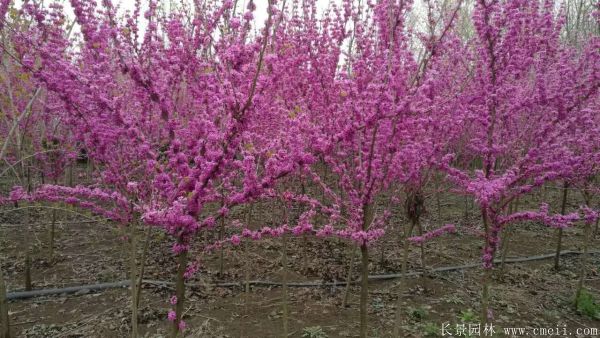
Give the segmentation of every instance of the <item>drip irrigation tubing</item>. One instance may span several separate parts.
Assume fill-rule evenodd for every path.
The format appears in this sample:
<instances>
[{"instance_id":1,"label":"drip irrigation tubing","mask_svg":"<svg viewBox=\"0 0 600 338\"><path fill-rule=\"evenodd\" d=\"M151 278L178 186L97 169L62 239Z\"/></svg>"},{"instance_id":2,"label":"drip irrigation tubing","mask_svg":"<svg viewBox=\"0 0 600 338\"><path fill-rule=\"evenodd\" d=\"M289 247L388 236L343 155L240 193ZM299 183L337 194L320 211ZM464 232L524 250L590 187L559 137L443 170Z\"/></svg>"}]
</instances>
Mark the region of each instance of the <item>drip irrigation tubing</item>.
<instances>
[{"instance_id":1,"label":"drip irrigation tubing","mask_svg":"<svg viewBox=\"0 0 600 338\"><path fill-rule=\"evenodd\" d=\"M87 293L111 289L128 287L130 284L130 280L122 280L122 281L58 288L43 289L27 291L16 291L7 293L7 300L17 300L56 295L78 294L82 295ZM373 281L390 280L405 277L412 277L432 273L446 272L462 270L480 267L482 263L471 263L462 265L442 267L435 268L422 271L413 271L405 274L399 273L375 275L369 275L368 279ZM195 287L211 286L214 287L242 287L246 284L258 287L276 287L284 285L280 282L258 280L253 280L246 282L220 282L200 284L186 283L186 286ZM316 281L309 281L305 282L288 282L287 287L315 287L340 286L347 285L348 281L336 281L332 282ZM506 258L504 263L517 263L549 259L555 257L555 253L522 257ZM164 286L174 286L176 282L144 279L142 284ZM560 253L560 256L575 255L580 255L584 253L582 251L565 250ZM349 281L350 284L359 284L360 280ZM600 251L591 251L587 254L600 254ZM496 259L494 263L500 263L501 259Z\"/></svg>"}]
</instances>

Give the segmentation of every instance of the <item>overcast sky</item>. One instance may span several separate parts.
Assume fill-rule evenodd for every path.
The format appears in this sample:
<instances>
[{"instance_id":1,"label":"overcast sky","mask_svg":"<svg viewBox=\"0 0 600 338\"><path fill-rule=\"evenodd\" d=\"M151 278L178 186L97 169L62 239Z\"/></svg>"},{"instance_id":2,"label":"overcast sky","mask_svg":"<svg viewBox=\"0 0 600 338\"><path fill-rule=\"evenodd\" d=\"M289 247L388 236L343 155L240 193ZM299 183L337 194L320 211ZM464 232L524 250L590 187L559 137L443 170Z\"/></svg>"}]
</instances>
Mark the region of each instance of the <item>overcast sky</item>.
<instances>
[{"instance_id":1,"label":"overcast sky","mask_svg":"<svg viewBox=\"0 0 600 338\"><path fill-rule=\"evenodd\" d=\"M263 27L267 17L267 8L268 0L253 0L257 7L254 13L255 23L255 29L260 29ZM112 0L114 5L119 7L119 14L123 14L127 10L133 12L135 5L135 0ZM341 4L342 0L317 0L317 15L321 15L329 7L331 3ZM47 4L56 1L58 1L64 4L67 17L72 19L74 14L69 0L45 0L44 3ZM143 14L147 9L148 0L141 0L142 8L142 16L139 22L142 33L147 25L147 22L143 16ZM250 0L238 0L237 9L237 14L241 11L245 11L247 4ZM413 6L413 14L421 12L423 0L415 0ZM410 20L417 25L417 29L421 29L422 20ZM15 0L15 5L18 7L22 6L23 0ZM80 28L76 24L72 33L80 33ZM174 3L180 3L180 1L184 1L190 4L193 0L173 0ZM159 0L159 3L169 4L171 0ZM367 0L362 0L364 5ZM102 0L96 0L99 4ZM279 0L280 5L283 0ZM293 1L288 0L288 4ZM142 38L143 34L141 34L140 39Z\"/></svg>"},{"instance_id":2,"label":"overcast sky","mask_svg":"<svg viewBox=\"0 0 600 338\"><path fill-rule=\"evenodd\" d=\"M267 13L266 11L268 0L253 0L257 8L255 12L255 19L258 27L261 27L264 23L267 17ZM128 10L133 11L135 4L135 0L112 0L115 5L119 4L121 11ZM341 3L341 0L317 0L318 14L322 14L327 8L331 2L337 3ZM73 13L68 0L58 0L66 4L67 14L69 17L73 17ZM245 9L249 0L238 0L238 8L241 8ZM142 6L142 14L147 7L147 0L141 0ZM18 7L22 4L23 0L16 0L15 3ZM416 0L414 7L418 7L422 0ZM168 3L171 0L164 0L160 2ZM183 0L187 2L191 2L191 0ZM44 1L48 3L52 1Z\"/></svg>"}]
</instances>

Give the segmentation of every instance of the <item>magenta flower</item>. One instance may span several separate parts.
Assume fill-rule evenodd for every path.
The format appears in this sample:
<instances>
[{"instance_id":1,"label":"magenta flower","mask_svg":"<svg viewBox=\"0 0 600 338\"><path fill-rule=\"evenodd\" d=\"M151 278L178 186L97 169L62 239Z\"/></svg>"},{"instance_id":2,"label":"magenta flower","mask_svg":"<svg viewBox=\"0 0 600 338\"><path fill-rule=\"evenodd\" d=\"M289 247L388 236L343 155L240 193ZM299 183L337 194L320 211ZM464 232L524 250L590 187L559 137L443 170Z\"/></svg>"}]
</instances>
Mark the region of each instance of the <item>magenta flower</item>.
<instances>
[{"instance_id":1,"label":"magenta flower","mask_svg":"<svg viewBox=\"0 0 600 338\"><path fill-rule=\"evenodd\" d=\"M186 323L182 320L180 320L178 324L178 327L179 331L183 332L184 331L186 327Z\"/></svg>"}]
</instances>

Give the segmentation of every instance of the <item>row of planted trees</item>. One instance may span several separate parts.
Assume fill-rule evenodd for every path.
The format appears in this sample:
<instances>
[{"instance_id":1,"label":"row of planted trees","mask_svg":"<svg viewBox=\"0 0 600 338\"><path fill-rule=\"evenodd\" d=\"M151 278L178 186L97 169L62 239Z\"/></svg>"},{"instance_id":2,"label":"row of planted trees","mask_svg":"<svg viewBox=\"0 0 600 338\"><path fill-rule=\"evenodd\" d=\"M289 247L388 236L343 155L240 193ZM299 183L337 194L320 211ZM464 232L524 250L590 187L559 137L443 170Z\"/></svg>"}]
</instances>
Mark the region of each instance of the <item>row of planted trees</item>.
<instances>
[{"instance_id":1,"label":"row of planted trees","mask_svg":"<svg viewBox=\"0 0 600 338\"><path fill-rule=\"evenodd\" d=\"M492 318L489 302L491 274L504 229L530 219L557 229L558 257L563 229L581 222L589 235L598 218L591 201L598 190L596 179L600 163L600 67L599 8L590 7L579 20L586 21L587 33L570 43L564 28L568 12L555 1L498 0L412 1L395 0L334 2L320 15L315 0L268 0L264 22L257 22L254 1L195 1L168 6L159 1L136 2L134 12L124 11L110 1L69 1L74 17L67 15L63 3L27 1L18 8L4 0L0 4L2 36L2 99L0 103L3 118L2 175L19 181L2 202L20 209L40 206L56 210L71 204L113 221L126 232L131 251L132 336L137 336L137 311L143 270L136 260L136 229L155 226L170 234L177 269L175 294L171 300L172 337L184 328L185 281L198 266L188 254L195 237L213 231L218 239L202 248L205 253L265 237L309 236L342 238L361 250L360 336L367 337L369 246L385 234L392 212L402 207L409 221L404 229L402 273L407 273L409 246L454 231L454 225L442 225L425 232L421 223L427 188L445 178L457 194L473 197L480 211L483 246L482 319ZM512 206L553 182L583 190L585 205L572 214L550 212L546 203L538 210L520 211ZM286 210L295 205L301 213L283 217L281 224L254 230L246 220L230 221L229 214L263 199ZM84 184L74 186L72 168L78 157L89 159ZM40 186L33 187L31 176L42 177ZM587 250L591 236L584 237Z\"/></svg>"}]
</instances>

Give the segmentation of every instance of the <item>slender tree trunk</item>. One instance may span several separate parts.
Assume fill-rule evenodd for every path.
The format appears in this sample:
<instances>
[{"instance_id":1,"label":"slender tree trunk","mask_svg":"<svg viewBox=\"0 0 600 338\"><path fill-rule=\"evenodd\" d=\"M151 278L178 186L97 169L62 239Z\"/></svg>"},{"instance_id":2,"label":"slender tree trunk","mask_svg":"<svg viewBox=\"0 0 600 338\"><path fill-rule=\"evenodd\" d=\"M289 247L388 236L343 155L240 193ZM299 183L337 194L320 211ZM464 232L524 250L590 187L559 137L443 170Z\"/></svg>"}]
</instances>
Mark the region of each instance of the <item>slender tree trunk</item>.
<instances>
[{"instance_id":1,"label":"slender tree trunk","mask_svg":"<svg viewBox=\"0 0 600 338\"><path fill-rule=\"evenodd\" d=\"M31 271L32 263L30 243L29 237L31 232L33 232L33 229L31 225L31 215L30 210L25 210L24 218L25 218L26 229L27 235L26 234L25 253L25 265L24 278L25 290L28 291L32 290L32 284ZM26 171L27 192L31 193L32 189L31 175L30 166L27 166Z\"/></svg>"},{"instance_id":2,"label":"slender tree trunk","mask_svg":"<svg viewBox=\"0 0 600 338\"><path fill-rule=\"evenodd\" d=\"M351 245L351 246L348 251L349 251L350 261L349 259L348 273L346 282L346 286L344 292L343 298L342 305L344 308L348 306L348 302L350 291L354 267L354 263L356 255L355 253L354 246Z\"/></svg>"},{"instance_id":3,"label":"slender tree trunk","mask_svg":"<svg viewBox=\"0 0 600 338\"><path fill-rule=\"evenodd\" d=\"M6 287L3 272L0 266L0 322L2 325L0 333L0 338L11 338L10 327L8 304L6 296Z\"/></svg>"},{"instance_id":4,"label":"slender tree trunk","mask_svg":"<svg viewBox=\"0 0 600 338\"><path fill-rule=\"evenodd\" d=\"M585 222L584 239L584 245L583 254L581 258L581 264L579 273L579 277L576 290L575 301L575 306L576 308L581 295L583 288L583 284L586 274L587 269L588 253L589 248L590 236L591 225L587 222Z\"/></svg>"},{"instance_id":5,"label":"slender tree trunk","mask_svg":"<svg viewBox=\"0 0 600 338\"><path fill-rule=\"evenodd\" d=\"M385 238L381 238L381 245L379 263L380 267L384 268L383 267L385 259L385 255L386 243L384 239Z\"/></svg>"},{"instance_id":6,"label":"slender tree trunk","mask_svg":"<svg viewBox=\"0 0 600 338\"><path fill-rule=\"evenodd\" d=\"M437 219L439 222L442 218L441 198L440 196L441 194L439 190L437 188L436 190L435 196L436 200L437 215Z\"/></svg>"},{"instance_id":7,"label":"slender tree trunk","mask_svg":"<svg viewBox=\"0 0 600 338\"><path fill-rule=\"evenodd\" d=\"M140 260L140 272L138 277L137 286L137 292L135 300L136 300L136 307L139 309L143 279L145 272L145 263L147 255L149 248L151 237L151 232L149 228L147 228L146 231L145 241L141 259Z\"/></svg>"},{"instance_id":8,"label":"slender tree trunk","mask_svg":"<svg viewBox=\"0 0 600 338\"><path fill-rule=\"evenodd\" d=\"M86 172L87 180L90 181L92 177L93 165L92 160L89 156L89 153L88 155L87 161Z\"/></svg>"},{"instance_id":9,"label":"slender tree trunk","mask_svg":"<svg viewBox=\"0 0 600 338\"><path fill-rule=\"evenodd\" d=\"M309 255L303 255L302 260L302 262L301 271L307 272L310 264L309 257ZM306 195L306 187L304 182L301 177L300 179L301 195L304 196ZM305 233L302 236L302 247L304 248L308 248L308 237ZM300 216L305 210L303 206L303 205L300 205L299 214Z\"/></svg>"},{"instance_id":10,"label":"slender tree trunk","mask_svg":"<svg viewBox=\"0 0 600 338\"><path fill-rule=\"evenodd\" d=\"M482 279L481 313L481 317L486 325L489 321L489 315L488 317L489 309L489 305L490 287L492 267L489 268L485 267L484 268ZM485 246L486 250L489 246L489 239L491 234L488 219L488 214L486 209L482 208L481 214L484 225L486 243ZM493 263L493 256L492 258L492 265Z\"/></svg>"},{"instance_id":11,"label":"slender tree trunk","mask_svg":"<svg viewBox=\"0 0 600 338\"><path fill-rule=\"evenodd\" d=\"M562 242L563 230L564 229L560 228L556 230L557 243L556 246L556 251L554 259L554 269L559 271L560 267L560 254L562 246Z\"/></svg>"},{"instance_id":12,"label":"slender tree trunk","mask_svg":"<svg viewBox=\"0 0 600 338\"><path fill-rule=\"evenodd\" d=\"M224 264L224 249L222 245L219 250L219 269L218 276L222 278L223 274ZM220 242L223 239L224 235L225 227L225 216L222 216L220 220L219 239ZM222 200L221 203L221 209L224 205L224 200Z\"/></svg>"},{"instance_id":13,"label":"slender tree trunk","mask_svg":"<svg viewBox=\"0 0 600 338\"><path fill-rule=\"evenodd\" d=\"M556 253L554 259L554 269L557 270L560 268L560 254L562 247L563 228L560 228L556 230L557 236L557 240ZM565 182L563 188L563 192L561 206L561 214L564 215L566 211L566 207L568 192L568 184L569 183Z\"/></svg>"},{"instance_id":14,"label":"slender tree trunk","mask_svg":"<svg viewBox=\"0 0 600 338\"><path fill-rule=\"evenodd\" d=\"M401 270L402 276L400 283L404 283L406 276L408 272L408 257L410 245L408 239L414 230L415 224L414 220L411 218L410 224L407 231L405 228L405 232L403 235L403 255L402 266ZM399 293L398 298L396 306L395 321L393 333L393 337L401 337L400 333L401 323L401 316L402 284Z\"/></svg>"},{"instance_id":15,"label":"slender tree trunk","mask_svg":"<svg viewBox=\"0 0 600 338\"><path fill-rule=\"evenodd\" d=\"M49 246L48 259L49 261L53 261L54 257L54 253L55 231L55 227L57 219L57 210L53 208L51 216L51 222L49 232ZM57 179L54 179L54 184L56 185L58 184Z\"/></svg>"},{"instance_id":16,"label":"slender tree trunk","mask_svg":"<svg viewBox=\"0 0 600 338\"><path fill-rule=\"evenodd\" d=\"M583 254L581 258L581 264L579 273L579 277L577 285L575 298L574 303L574 307L576 308L581 295L583 289L583 285L587 270L588 252L589 248L589 244L591 240L591 224L585 220L584 225L584 245ZM590 207L591 197L586 190L582 191L586 206Z\"/></svg>"},{"instance_id":17,"label":"slender tree trunk","mask_svg":"<svg viewBox=\"0 0 600 338\"><path fill-rule=\"evenodd\" d=\"M245 318L248 317L249 308L250 282L250 265L247 261L244 264L244 283L245 281L244 290L244 318ZM246 226L249 228L252 222L253 204L250 204L249 208L246 214ZM246 258L250 250L250 241L246 241L248 242L244 242L243 248ZM244 333L245 327L248 324L245 319L243 321L244 325L240 325L240 337L244 337Z\"/></svg>"},{"instance_id":18,"label":"slender tree trunk","mask_svg":"<svg viewBox=\"0 0 600 338\"><path fill-rule=\"evenodd\" d=\"M308 272L310 263L309 259L309 255L302 255L304 256L302 259L302 271L306 272L304 273ZM302 247L306 249L308 248L309 243L309 239L307 235L306 234L302 234Z\"/></svg>"},{"instance_id":19,"label":"slender tree trunk","mask_svg":"<svg viewBox=\"0 0 600 338\"><path fill-rule=\"evenodd\" d=\"M544 186L543 184L541 188L542 196L542 201L545 201L547 196L547 188L545 183Z\"/></svg>"},{"instance_id":20,"label":"slender tree trunk","mask_svg":"<svg viewBox=\"0 0 600 338\"><path fill-rule=\"evenodd\" d=\"M137 272L136 253L137 255L136 241L135 226L132 222L130 232L130 280L131 302L131 338L138 338L138 304L137 279Z\"/></svg>"},{"instance_id":21,"label":"slender tree trunk","mask_svg":"<svg viewBox=\"0 0 600 338\"><path fill-rule=\"evenodd\" d=\"M287 235L283 233L282 237L283 247L282 257L283 275L282 292L283 290L283 313L282 317L283 323L283 336L284 338L288 337L288 319L289 315L288 310L288 288L287 257Z\"/></svg>"},{"instance_id":22,"label":"slender tree trunk","mask_svg":"<svg viewBox=\"0 0 600 338\"><path fill-rule=\"evenodd\" d=\"M502 239L501 250L501 257L500 274L503 274L505 269L505 263L507 255L509 248L510 241L515 230L511 227L509 227L505 230L505 234ZM509 215L515 212L518 212L519 208L519 198L517 198L509 204L509 208L508 213Z\"/></svg>"},{"instance_id":23,"label":"slender tree trunk","mask_svg":"<svg viewBox=\"0 0 600 338\"><path fill-rule=\"evenodd\" d=\"M68 167L66 175L66 182L68 186L72 187L74 182L73 168L73 164L71 163Z\"/></svg>"},{"instance_id":24,"label":"slender tree trunk","mask_svg":"<svg viewBox=\"0 0 600 338\"><path fill-rule=\"evenodd\" d=\"M465 221L468 220L469 214L469 203L468 198L465 194L464 201L464 214L463 216Z\"/></svg>"},{"instance_id":25,"label":"slender tree trunk","mask_svg":"<svg viewBox=\"0 0 600 338\"><path fill-rule=\"evenodd\" d=\"M57 215L57 210L53 208L51 216L51 221L49 231L49 240L48 247L49 245L48 252L48 259L49 261L53 261L54 257L54 252L55 232L55 227Z\"/></svg>"},{"instance_id":26,"label":"slender tree trunk","mask_svg":"<svg viewBox=\"0 0 600 338\"><path fill-rule=\"evenodd\" d=\"M250 303L250 267L248 263L244 263L244 268L244 314L243 318L248 318ZM244 337L244 331L246 330L245 326L249 325L249 324L246 319L242 320L244 325L240 325L240 337ZM246 242L244 245L244 251L247 255L250 250L250 242Z\"/></svg>"},{"instance_id":27,"label":"slender tree trunk","mask_svg":"<svg viewBox=\"0 0 600 338\"><path fill-rule=\"evenodd\" d=\"M249 264L245 264L244 272L245 288L245 292L247 295L250 291L250 269L248 265ZM247 242L245 246L245 250L243 250L247 253L250 251L249 242Z\"/></svg>"},{"instance_id":28,"label":"slender tree trunk","mask_svg":"<svg viewBox=\"0 0 600 338\"><path fill-rule=\"evenodd\" d=\"M420 258L421 268L423 268L423 270L426 266L426 259L425 254L424 241L423 240L420 244ZM423 235L424 231L421 223L420 220L417 220L417 227L418 235L421 236Z\"/></svg>"},{"instance_id":29,"label":"slender tree trunk","mask_svg":"<svg viewBox=\"0 0 600 338\"><path fill-rule=\"evenodd\" d=\"M184 251L178 255L178 267L176 283L176 292L177 302L175 308L176 318L172 325L172 328L170 338L177 338L179 331L179 325L182 319L184 309L185 295L185 279L184 275L186 270L187 264L187 258L188 252Z\"/></svg>"},{"instance_id":30,"label":"slender tree trunk","mask_svg":"<svg viewBox=\"0 0 600 338\"><path fill-rule=\"evenodd\" d=\"M410 250L410 243L408 239L411 235L413 231L415 226L415 222L411 219L408 229L404 235L403 238L403 252L402 271L401 269L402 274L406 274L408 269L408 258Z\"/></svg>"},{"instance_id":31,"label":"slender tree trunk","mask_svg":"<svg viewBox=\"0 0 600 338\"><path fill-rule=\"evenodd\" d=\"M282 316L283 324L283 337L287 338L289 330L288 327L289 310L288 309L288 264L287 241L287 234L284 233L282 236L282 266L283 280L282 284L283 300L282 310L283 314ZM287 203L283 203L283 218L285 223L289 225L289 220Z\"/></svg>"},{"instance_id":32,"label":"slender tree trunk","mask_svg":"<svg viewBox=\"0 0 600 338\"><path fill-rule=\"evenodd\" d=\"M31 267L32 264L31 255L29 248L26 248L25 257L25 265L24 280L25 290L27 291L31 291L32 289Z\"/></svg>"},{"instance_id":33,"label":"slender tree trunk","mask_svg":"<svg viewBox=\"0 0 600 338\"><path fill-rule=\"evenodd\" d=\"M360 306L360 338L367 338L368 324L367 318L368 314L368 265L369 263L368 248L366 244L362 244L361 247L361 283Z\"/></svg>"},{"instance_id":34,"label":"slender tree trunk","mask_svg":"<svg viewBox=\"0 0 600 338\"><path fill-rule=\"evenodd\" d=\"M484 268L482 283L482 300L481 298L482 306L482 311L481 316L484 323L488 324L490 319L489 316L489 309L490 287L492 268Z\"/></svg>"},{"instance_id":35,"label":"slender tree trunk","mask_svg":"<svg viewBox=\"0 0 600 338\"><path fill-rule=\"evenodd\" d=\"M369 256L367 243L363 243L360 247L361 253L361 283L360 306L360 338L367 338L368 326L368 285L369 263ZM371 221L372 215L372 204L365 204L363 207L363 225L362 227L363 231L367 231Z\"/></svg>"},{"instance_id":36,"label":"slender tree trunk","mask_svg":"<svg viewBox=\"0 0 600 338\"><path fill-rule=\"evenodd\" d=\"M504 273L505 266L505 262L509 249L509 245L511 237L512 237L513 229L509 227L509 228L505 230L505 234L503 239L502 242L502 246L501 250L502 250L501 258L500 273Z\"/></svg>"},{"instance_id":37,"label":"slender tree trunk","mask_svg":"<svg viewBox=\"0 0 600 338\"><path fill-rule=\"evenodd\" d=\"M408 261L410 250L410 243L409 239L416 226L419 235L423 235L423 229L420 221L420 217L423 211L424 203L420 193L410 193L407 197L406 206L406 214L409 219L408 229L405 228L403 236L403 254L401 271L402 277L400 283L404 283L406 277L408 272ZM401 304L403 290L402 289L404 285L401 285L401 291L397 292L399 293L396 307L395 322L393 332L395 337L400 337L401 319ZM420 243L420 262L422 267L425 268L425 253L423 243ZM465 202L465 214L467 211L467 205Z\"/></svg>"}]
</instances>

